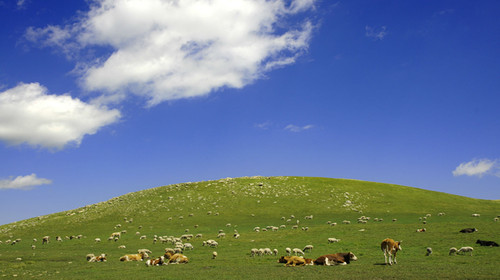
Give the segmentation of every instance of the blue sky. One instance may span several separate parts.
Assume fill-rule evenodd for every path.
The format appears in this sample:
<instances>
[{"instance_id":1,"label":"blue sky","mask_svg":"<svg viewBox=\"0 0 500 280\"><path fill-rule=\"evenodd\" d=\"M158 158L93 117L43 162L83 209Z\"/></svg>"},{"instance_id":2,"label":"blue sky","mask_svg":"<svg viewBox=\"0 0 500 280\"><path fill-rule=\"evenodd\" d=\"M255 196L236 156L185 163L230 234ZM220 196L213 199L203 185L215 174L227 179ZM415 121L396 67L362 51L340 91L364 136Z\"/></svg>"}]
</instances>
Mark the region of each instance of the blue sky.
<instances>
[{"instance_id":1,"label":"blue sky","mask_svg":"<svg viewBox=\"0 0 500 280\"><path fill-rule=\"evenodd\" d=\"M0 224L76 208L142 189L183 182L246 176L313 176L356 179L398 184L482 199L500 199L500 50L500 3L496 1L371 1L281 0L188 1L174 2L156 0L147 2L118 0L67 1L0 0Z\"/></svg>"}]
</instances>

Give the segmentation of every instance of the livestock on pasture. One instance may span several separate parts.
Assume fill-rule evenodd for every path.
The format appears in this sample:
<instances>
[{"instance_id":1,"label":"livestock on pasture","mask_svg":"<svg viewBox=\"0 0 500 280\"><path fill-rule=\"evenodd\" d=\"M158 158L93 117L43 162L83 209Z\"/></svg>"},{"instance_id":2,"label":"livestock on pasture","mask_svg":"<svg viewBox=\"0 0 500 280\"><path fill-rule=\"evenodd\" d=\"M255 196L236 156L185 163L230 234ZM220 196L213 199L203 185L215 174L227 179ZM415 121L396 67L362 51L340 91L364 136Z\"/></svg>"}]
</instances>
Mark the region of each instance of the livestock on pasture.
<instances>
[{"instance_id":1,"label":"livestock on pasture","mask_svg":"<svg viewBox=\"0 0 500 280\"><path fill-rule=\"evenodd\" d=\"M88 254L87 257L87 261L90 262L106 262L107 260L107 254L102 253L101 255L97 256L96 256L93 254Z\"/></svg>"},{"instance_id":2,"label":"livestock on pasture","mask_svg":"<svg viewBox=\"0 0 500 280\"><path fill-rule=\"evenodd\" d=\"M384 254L385 264L393 265L392 264L394 260L394 264L397 264L396 256L398 251L402 250L402 249L401 245L402 241L394 241L393 239L387 238L382 241L381 246L381 250L382 250ZM387 259L388 257L389 261L388 263Z\"/></svg>"},{"instance_id":3,"label":"livestock on pasture","mask_svg":"<svg viewBox=\"0 0 500 280\"><path fill-rule=\"evenodd\" d=\"M147 258L149 257L147 253L143 252L142 253L134 254L127 254L119 258L121 259L118 260L123 261L142 261Z\"/></svg>"},{"instance_id":4,"label":"livestock on pasture","mask_svg":"<svg viewBox=\"0 0 500 280\"><path fill-rule=\"evenodd\" d=\"M461 247L457 252L457 254L465 254L466 252L470 252L470 256L472 256L472 253L474 249L472 248L474 247L466 246L465 247Z\"/></svg>"},{"instance_id":5,"label":"livestock on pasture","mask_svg":"<svg viewBox=\"0 0 500 280\"><path fill-rule=\"evenodd\" d=\"M458 251L457 248L453 247L451 247L449 251L449 255L455 255L457 252Z\"/></svg>"},{"instance_id":6,"label":"livestock on pasture","mask_svg":"<svg viewBox=\"0 0 500 280\"><path fill-rule=\"evenodd\" d=\"M314 265L314 260L312 259L306 259L302 257L298 256L282 256L278 261L278 263L285 263L284 267L285 266L299 266L310 265Z\"/></svg>"},{"instance_id":7,"label":"livestock on pasture","mask_svg":"<svg viewBox=\"0 0 500 280\"><path fill-rule=\"evenodd\" d=\"M145 262L145 265L148 266L154 266L167 265L166 261L165 263L165 258L164 256L160 256L160 257L154 259L150 259Z\"/></svg>"},{"instance_id":8,"label":"livestock on pasture","mask_svg":"<svg viewBox=\"0 0 500 280\"><path fill-rule=\"evenodd\" d=\"M476 229L478 228L466 228L459 231L461 233L471 233L479 231Z\"/></svg>"},{"instance_id":9,"label":"livestock on pasture","mask_svg":"<svg viewBox=\"0 0 500 280\"><path fill-rule=\"evenodd\" d=\"M428 256L432 254L433 252L432 248L431 247L427 247L426 250L426 256Z\"/></svg>"},{"instance_id":10,"label":"livestock on pasture","mask_svg":"<svg viewBox=\"0 0 500 280\"><path fill-rule=\"evenodd\" d=\"M168 264L177 264L188 263L189 260L188 259L185 255L178 253L172 255L170 252L168 252L164 254L165 259L169 260L168 261Z\"/></svg>"},{"instance_id":11,"label":"livestock on pasture","mask_svg":"<svg viewBox=\"0 0 500 280\"><path fill-rule=\"evenodd\" d=\"M295 248L292 250L293 252L296 256L300 254L300 255L304 256L305 254L302 250L298 248Z\"/></svg>"},{"instance_id":12,"label":"livestock on pasture","mask_svg":"<svg viewBox=\"0 0 500 280\"><path fill-rule=\"evenodd\" d=\"M323 255L315 259L314 262L315 265L324 265L328 266L337 265L346 265L350 263L350 261L356 261L357 257L351 252L346 252L348 253L340 253Z\"/></svg>"},{"instance_id":13,"label":"livestock on pasture","mask_svg":"<svg viewBox=\"0 0 500 280\"><path fill-rule=\"evenodd\" d=\"M499 244L493 241L489 241L481 240L478 239L476 242L476 244L480 244L480 246L499 247Z\"/></svg>"}]
</instances>

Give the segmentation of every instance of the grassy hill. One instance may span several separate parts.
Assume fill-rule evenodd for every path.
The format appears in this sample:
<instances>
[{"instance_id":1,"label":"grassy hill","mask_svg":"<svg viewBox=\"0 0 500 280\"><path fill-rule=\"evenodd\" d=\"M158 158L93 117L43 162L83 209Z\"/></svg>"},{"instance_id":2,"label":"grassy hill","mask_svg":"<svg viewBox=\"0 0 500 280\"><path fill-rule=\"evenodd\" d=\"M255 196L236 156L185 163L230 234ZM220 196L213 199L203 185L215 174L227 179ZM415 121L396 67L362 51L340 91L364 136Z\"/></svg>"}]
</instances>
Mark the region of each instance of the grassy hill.
<instances>
[{"instance_id":1,"label":"grassy hill","mask_svg":"<svg viewBox=\"0 0 500 280\"><path fill-rule=\"evenodd\" d=\"M10 279L14 274L19 279L90 279L126 279L138 277L149 279L181 278L194 279L250 279L264 278L278 279L299 278L309 279L331 277L357 279L398 278L495 278L500 275L500 248L480 247L474 243L478 239L499 241L499 222L493 221L500 213L500 202L475 199L403 186L342 179L296 177L248 177L171 185L128 194L103 202L69 211L29 219L0 227L0 278ZM153 242L154 235L179 237L186 233L204 235L190 240L195 249L184 253L191 259L189 264L147 268L143 263L123 263L118 260L120 256L145 248L152 250L154 257L162 255L165 248L174 245ZM315 247L306 257L315 258L323 254L352 251L357 255L359 260L347 266L323 267L284 267L276 262L277 256L250 257L250 248L277 248L282 256L286 247L302 249L308 243ZM381 241L388 237L402 241L403 251L398 254L398 264L391 267L382 265L384 258L379 246ZM473 256L448 256L449 247L474 246ZM108 253L108 263L86 263L85 256L89 253ZM202 241L215 238L220 244L217 249L202 246ZM112 232L127 230L119 241L106 241ZM460 234L459 230L466 227L476 227L480 231L470 234ZM282 227L277 231L254 231L255 227L265 228L269 226ZM356 223L360 216L371 217L366 224ZM327 244L329 236L341 239L339 243ZM425 247L432 247L434 252L431 256L425 257ZM49 244L41 244L42 237L47 235L52 238ZM221 229L226 233L226 238L216 238ZM417 233L416 228L427 228L426 233ZM214 260L210 257L215 249L219 257ZM238 240L232 237L236 231L242 236ZM64 238L62 242L55 242L56 235ZM67 237L81 235L81 239L67 239ZM18 244L9 245L15 239L22 239ZM472 217L472 213L479 213L481 217ZM352 224L342 224L343 220L349 220ZM118 245L125 245L127 249L119 249ZM102 242L96 243L94 238L100 238ZM304 218L313 214L313 220ZM338 224L332 227L329 222Z\"/></svg>"}]
</instances>

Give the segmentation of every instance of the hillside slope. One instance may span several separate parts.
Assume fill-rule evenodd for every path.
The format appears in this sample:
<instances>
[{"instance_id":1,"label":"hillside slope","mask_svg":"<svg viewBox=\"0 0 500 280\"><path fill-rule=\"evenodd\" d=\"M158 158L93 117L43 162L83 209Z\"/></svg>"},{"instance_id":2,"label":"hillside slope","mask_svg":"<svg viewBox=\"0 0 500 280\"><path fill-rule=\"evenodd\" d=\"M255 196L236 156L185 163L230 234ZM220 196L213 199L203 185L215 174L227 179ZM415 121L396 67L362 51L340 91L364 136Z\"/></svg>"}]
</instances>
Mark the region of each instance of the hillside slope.
<instances>
[{"instance_id":1,"label":"hillside slope","mask_svg":"<svg viewBox=\"0 0 500 280\"><path fill-rule=\"evenodd\" d=\"M275 257L250 258L250 248L277 248L282 255L285 247L302 247L309 243L315 246L313 257L334 251L355 251L360 260L337 276L348 278L362 278L356 266L375 273L381 268L372 265L382 261L379 245L382 239L389 237L406 240L401 259L406 258L408 279L421 274L424 266L431 279L435 272L448 279L458 271L481 279L481 273L475 267L479 262L495 270L499 250L478 249L472 263L464 264L463 259L454 259L456 266L450 266L448 259L441 264L436 263L433 271L422 257L426 246L432 246L440 257L447 256L447 250L452 246L473 246L476 238L498 239L499 223L492 220L500 213L500 202L475 199L403 186L343 179L299 177L244 177L158 187L124 195L107 201L64 212L34 218L6 225L0 226L0 268L0 275L10 275L19 270L26 276L44 275L57 272L58 278L84 279L90 277L120 278L121 273L155 278L161 272L118 262L118 257L126 252L134 252L140 248L150 248L157 257L170 244L153 243L153 236L180 236L187 233L202 234L203 238L190 240L196 249L187 253L191 259L189 271L181 267L167 269L176 277L207 279L209 275L220 277L221 273L228 279L241 278L258 278L269 272L275 278L304 277L311 278L306 271L290 272L277 265ZM105 265L93 265L85 262L84 257L88 252L97 253L106 252L111 260ZM220 243L217 262L211 260L211 248L202 247L201 242L206 239L217 239ZM113 231L127 231L118 242L105 241ZM465 227L478 227L480 231L471 235L458 234L458 230ZM254 232L255 227L265 229L271 226L279 227L278 232ZM315 270L315 278L329 276L329 270ZM325 241L330 237L340 238L342 242L331 246ZM41 245L41 238L46 235L52 238L51 244ZM359 216L371 217L367 224L357 224ZM224 240L216 237L220 230L228 234ZM427 233L415 233L416 228L427 227ZM5 241L21 239L19 243L11 246ZM82 240L69 240L70 236L82 235ZM394 271L386 273L387 277L400 277ZM242 234L240 239L232 238L234 231ZM54 242L55 236L63 236L63 242ZM22 258L23 264L16 263L14 256ZM127 249L118 249L118 245L126 245ZM351 221L350 225L341 224L345 220ZM472 213L479 213L481 217L472 217ZM94 242L95 237L104 241L98 243ZM31 244L37 245L36 250L32 251ZM64 263L71 263L71 267L66 267ZM332 228L331 223L339 224Z\"/></svg>"}]
</instances>

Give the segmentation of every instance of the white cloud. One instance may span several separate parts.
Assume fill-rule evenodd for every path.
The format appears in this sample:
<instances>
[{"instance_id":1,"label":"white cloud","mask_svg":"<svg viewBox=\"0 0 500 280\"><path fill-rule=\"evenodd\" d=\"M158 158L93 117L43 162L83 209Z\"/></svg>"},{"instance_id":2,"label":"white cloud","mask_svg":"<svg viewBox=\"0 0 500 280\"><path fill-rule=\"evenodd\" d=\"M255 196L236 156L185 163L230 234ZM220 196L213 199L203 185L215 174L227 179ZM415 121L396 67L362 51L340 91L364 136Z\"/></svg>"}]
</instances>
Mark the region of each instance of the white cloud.
<instances>
[{"instance_id":1,"label":"white cloud","mask_svg":"<svg viewBox=\"0 0 500 280\"><path fill-rule=\"evenodd\" d=\"M265 121L267 122L259 123L254 125L255 127L261 129L266 130L270 128L272 124L270 121Z\"/></svg>"},{"instance_id":2,"label":"white cloud","mask_svg":"<svg viewBox=\"0 0 500 280\"><path fill-rule=\"evenodd\" d=\"M307 50L313 26L309 20L287 21L292 16L314 9L314 3L318 0L292 0L288 5L282 0L187 0L180 1L167 0L94 0L90 10L79 22L63 27L50 26L42 29L29 28L26 36L33 41L40 40L49 45L62 47L63 51L74 50L74 44L78 42L79 48L95 49L112 47L109 55L98 57L91 63L78 63L81 71L83 88L93 91L105 91L107 96L118 94L122 95L126 92L144 96L150 106L169 100L206 95L213 91L227 87L232 88L241 88L259 78L272 69L295 63L297 57ZM72 38L68 39L67 32L71 32ZM116 100L116 98L104 98L103 100Z\"/></svg>"},{"instance_id":3,"label":"white cloud","mask_svg":"<svg viewBox=\"0 0 500 280\"><path fill-rule=\"evenodd\" d=\"M24 84L22 83L17 86L0 93L0 139L10 144L15 145L26 143L33 146L61 149L68 143L80 144L84 136L94 134L102 127L118 121L121 113L116 109L110 110L102 106L88 104L67 95L48 95L46 88L37 83Z\"/></svg>"},{"instance_id":4,"label":"white cloud","mask_svg":"<svg viewBox=\"0 0 500 280\"><path fill-rule=\"evenodd\" d=\"M52 184L52 181L47 179L42 178L38 178L33 172L33 174L25 176L19 176L15 178L4 179L0 180L0 190L3 189L16 189L27 190L31 189L36 186L48 184Z\"/></svg>"},{"instance_id":5,"label":"white cloud","mask_svg":"<svg viewBox=\"0 0 500 280\"><path fill-rule=\"evenodd\" d=\"M365 36L377 40L382 40L387 35L386 26L383 26L379 28L369 26L365 26Z\"/></svg>"},{"instance_id":6,"label":"white cloud","mask_svg":"<svg viewBox=\"0 0 500 280\"><path fill-rule=\"evenodd\" d=\"M498 165L498 161L494 160L486 159L476 159L469 162L462 163L452 172L454 176L458 176L462 175L483 177L481 176L486 175L492 175L500 177L500 171L499 173L500 166Z\"/></svg>"},{"instance_id":7,"label":"white cloud","mask_svg":"<svg viewBox=\"0 0 500 280\"><path fill-rule=\"evenodd\" d=\"M24 0L17 0L17 5L18 9L23 9L25 7L26 1Z\"/></svg>"},{"instance_id":8,"label":"white cloud","mask_svg":"<svg viewBox=\"0 0 500 280\"><path fill-rule=\"evenodd\" d=\"M314 127L313 125L297 126L292 124L288 124L284 129L293 132L301 132L307 130L308 130Z\"/></svg>"}]
</instances>

